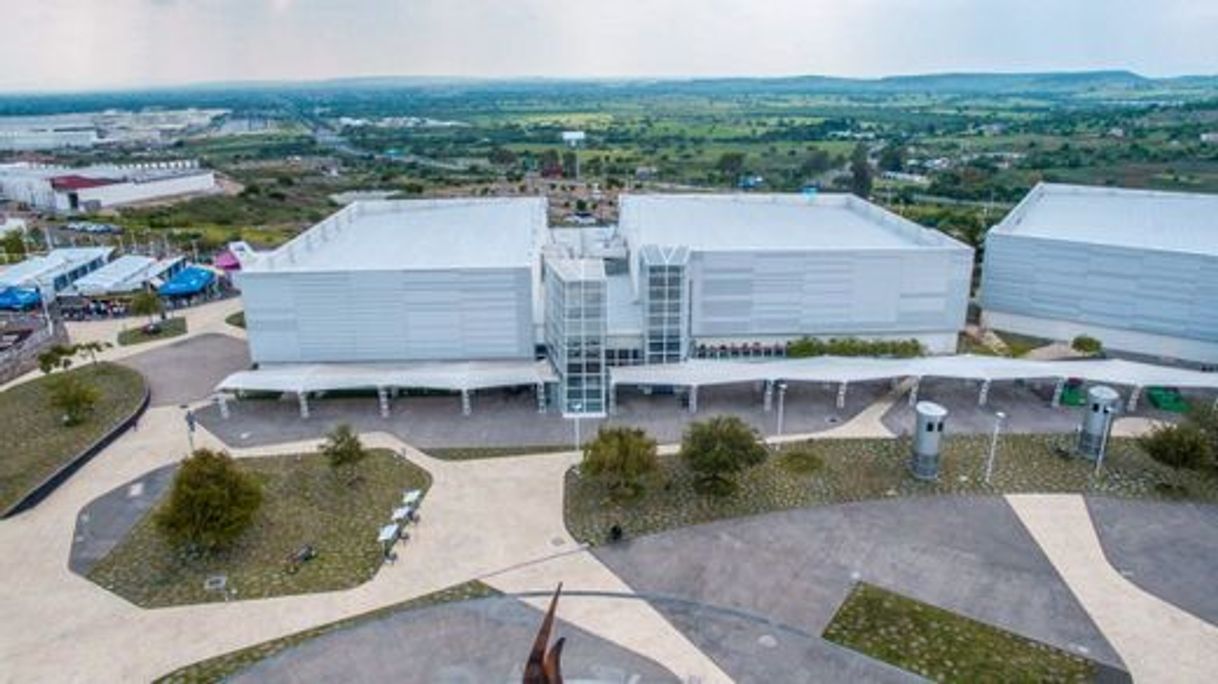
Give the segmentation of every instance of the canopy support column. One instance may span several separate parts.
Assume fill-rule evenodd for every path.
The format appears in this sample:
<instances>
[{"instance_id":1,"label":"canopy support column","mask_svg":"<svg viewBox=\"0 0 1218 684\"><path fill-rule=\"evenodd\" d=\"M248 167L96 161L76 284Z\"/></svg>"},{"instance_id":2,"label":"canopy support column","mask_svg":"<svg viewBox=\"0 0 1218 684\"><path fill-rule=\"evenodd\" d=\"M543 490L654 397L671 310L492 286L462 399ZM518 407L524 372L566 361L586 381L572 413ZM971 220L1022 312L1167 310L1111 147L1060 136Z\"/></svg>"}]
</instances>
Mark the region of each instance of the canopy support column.
<instances>
[{"instance_id":1,"label":"canopy support column","mask_svg":"<svg viewBox=\"0 0 1218 684\"><path fill-rule=\"evenodd\" d=\"M1065 378L1059 378L1056 383L1051 402L1051 407L1056 408L1061 407L1061 401L1065 386L1066 380Z\"/></svg>"},{"instance_id":2,"label":"canopy support column","mask_svg":"<svg viewBox=\"0 0 1218 684\"><path fill-rule=\"evenodd\" d=\"M910 407L917 404L921 377L915 377L910 391L908 403Z\"/></svg>"},{"instance_id":3,"label":"canopy support column","mask_svg":"<svg viewBox=\"0 0 1218 684\"><path fill-rule=\"evenodd\" d=\"M1140 386L1135 386L1132 391L1128 400L1127 407L1127 412L1133 412L1137 410L1138 402L1143 388Z\"/></svg>"},{"instance_id":4,"label":"canopy support column","mask_svg":"<svg viewBox=\"0 0 1218 684\"><path fill-rule=\"evenodd\" d=\"M382 418L388 418L390 414L390 401L388 389L384 387L378 387L377 390L379 411Z\"/></svg>"},{"instance_id":5,"label":"canopy support column","mask_svg":"<svg viewBox=\"0 0 1218 684\"><path fill-rule=\"evenodd\" d=\"M978 401L978 406L986 406L988 402L988 397L991 385L991 380L987 379L983 381L981 386Z\"/></svg>"},{"instance_id":6,"label":"canopy support column","mask_svg":"<svg viewBox=\"0 0 1218 684\"><path fill-rule=\"evenodd\" d=\"M689 412L692 414L697 412L698 390L698 386L694 385L689 387Z\"/></svg>"},{"instance_id":7,"label":"canopy support column","mask_svg":"<svg viewBox=\"0 0 1218 684\"><path fill-rule=\"evenodd\" d=\"M617 387L617 383L611 383L608 390L607 402L608 406L607 406L609 415L617 415L617 410L616 393Z\"/></svg>"},{"instance_id":8,"label":"canopy support column","mask_svg":"<svg viewBox=\"0 0 1218 684\"><path fill-rule=\"evenodd\" d=\"M228 396L222 392L217 394L217 401L220 417L226 420L230 418L230 411L228 403Z\"/></svg>"},{"instance_id":9,"label":"canopy support column","mask_svg":"<svg viewBox=\"0 0 1218 684\"><path fill-rule=\"evenodd\" d=\"M309 409L307 392L302 391L298 393L298 397L300 416L303 419L309 419Z\"/></svg>"},{"instance_id":10,"label":"canopy support column","mask_svg":"<svg viewBox=\"0 0 1218 684\"><path fill-rule=\"evenodd\" d=\"M844 381L839 384L836 400L836 409L842 409L845 407L847 390L848 390L848 382Z\"/></svg>"},{"instance_id":11,"label":"canopy support column","mask_svg":"<svg viewBox=\"0 0 1218 684\"><path fill-rule=\"evenodd\" d=\"M538 413L543 414L547 412L545 383L538 382L535 386L535 390L538 407Z\"/></svg>"},{"instance_id":12,"label":"canopy support column","mask_svg":"<svg viewBox=\"0 0 1218 684\"><path fill-rule=\"evenodd\" d=\"M461 389L461 397L462 413L465 417L471 415L472 411L472 405L471 401L470 390L466 389Z\"/></svg>"},{"instance_id":13,"label":"canopy support column","mask_svg":"<svg viewBox=\"0 0 1218 684\"><path fill-rule=\"evenodd\" d=\"M764 386L763 405L763 411L768 412L772 411L773 397L773 382L767 379Z\"/></svg>"}]
</instances>

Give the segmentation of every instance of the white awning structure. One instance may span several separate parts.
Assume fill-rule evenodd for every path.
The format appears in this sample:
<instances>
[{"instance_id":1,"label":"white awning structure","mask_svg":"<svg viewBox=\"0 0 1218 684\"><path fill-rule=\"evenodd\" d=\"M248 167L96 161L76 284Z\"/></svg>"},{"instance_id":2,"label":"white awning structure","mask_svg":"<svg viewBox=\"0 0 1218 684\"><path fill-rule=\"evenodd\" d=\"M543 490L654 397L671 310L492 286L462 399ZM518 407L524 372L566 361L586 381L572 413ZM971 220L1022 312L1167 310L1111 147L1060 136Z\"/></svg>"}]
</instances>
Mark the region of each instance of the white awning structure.
<instances>
[{"instance_id":1,"label":"white awning structure","mask_svg":"<svg viewBox=\"0 0 1218 684\"><path fill-rule=\"evenodd\" d=\"M429 362L390 364L322 364L278 365L234 373L223 380L217 387L217 391L258 391L303 393L358 389L409 388L460 391L556 382L557 378L548 361L517 361Z\"/></svg>"},{"instance_id":2,"label":"white awning structure","mask_svg":"<svg viewBox=\"0 0 1218 684\"><path fill-rule=\"evenodd\" d=\"M818 382L856 382L911 377L936 377L983 381L1079 378L1091 382L1141 387L1160 386L1218 389L1218 374L1114 359L1094 360L1044 361L968 355L957 355L904 359L885 359L823 356L810 358L764 360L755 362L698 360L663 365L616 367L610 369L610 385L660 385L694 387L763 381Z\"/></svg>"}]
</instances>

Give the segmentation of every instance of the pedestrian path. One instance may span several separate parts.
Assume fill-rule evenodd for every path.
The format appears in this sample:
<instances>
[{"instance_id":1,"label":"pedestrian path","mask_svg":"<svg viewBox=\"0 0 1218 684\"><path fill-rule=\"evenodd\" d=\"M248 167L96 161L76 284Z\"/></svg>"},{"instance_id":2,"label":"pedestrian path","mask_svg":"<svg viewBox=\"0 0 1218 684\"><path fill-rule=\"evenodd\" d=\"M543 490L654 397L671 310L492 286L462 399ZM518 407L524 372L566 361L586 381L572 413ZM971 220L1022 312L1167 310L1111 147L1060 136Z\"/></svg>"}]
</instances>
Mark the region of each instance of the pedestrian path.
<instances>
[{"instance_id":1,"label":"pedestrian path","mask_svg":"<svg viewBox=\"0 0 1218 684\"><path fill-rule=\"evenodd\" d=\"M1106 558L1083 497L1076 495L1010 495L1007 499L1017 515L1109 642L1119 653L1137 683L1158 683L1213 682L1218 671L1218 628L1144 591L1120 575Z\"/></svg>"}]
</instances>

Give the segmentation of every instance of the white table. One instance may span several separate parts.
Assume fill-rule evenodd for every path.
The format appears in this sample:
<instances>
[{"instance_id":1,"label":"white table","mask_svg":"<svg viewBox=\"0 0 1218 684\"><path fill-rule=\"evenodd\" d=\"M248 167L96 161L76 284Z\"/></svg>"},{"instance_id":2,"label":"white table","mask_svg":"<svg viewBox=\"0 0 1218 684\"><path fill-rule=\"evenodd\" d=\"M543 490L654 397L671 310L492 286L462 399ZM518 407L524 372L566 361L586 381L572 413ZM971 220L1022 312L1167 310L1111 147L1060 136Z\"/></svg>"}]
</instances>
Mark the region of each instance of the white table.
<instances>
[{"instance_id":1,"label":"white table","mask_svg":"<svg viewBox=\"0 0 1218 684\"><path fill-rule=\"evenodd\" d=\"M418 503L422 495L420 490L415 489L404 492L402 503L407 506L412 506Z\"/></svg>"},{"instance_id":2,"label":"white table","mask_svg":"<svg viewBox=\"0 0 1218 684\"><path fill-rule=\"evenodd\" d=\"M383 544L393 542L397 540L399 536L399 525L396 523L392 523L381 528L378 537L378 542Z\"/></svg>"},{"instance_id":3,"label":"white table","mask_svg":"<svg viewBox=\"0 0 1218 684\"><path fill-rule=\"evenodd\" d=\"M401 522L409 519L414 510L413 506L402 506L394 510L392 516L392 520L396 522Z\"/></svg>"}]
</instances>

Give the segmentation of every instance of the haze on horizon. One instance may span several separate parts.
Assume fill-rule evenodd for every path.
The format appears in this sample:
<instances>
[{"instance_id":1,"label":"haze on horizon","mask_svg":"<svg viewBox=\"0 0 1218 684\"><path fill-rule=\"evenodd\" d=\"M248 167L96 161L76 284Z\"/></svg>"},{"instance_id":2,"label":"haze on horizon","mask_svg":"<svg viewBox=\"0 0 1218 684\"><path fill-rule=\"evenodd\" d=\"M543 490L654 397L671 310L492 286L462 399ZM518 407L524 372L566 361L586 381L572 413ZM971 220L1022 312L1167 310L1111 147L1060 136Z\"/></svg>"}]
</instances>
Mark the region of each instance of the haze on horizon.
<instances>
[{"instance_id":1,"label":"haze on horizon","mask_svg":"<svg viewBox=\"0 0 1218 684\"><path fill-rule=\"evenodd\" d=\"M1183 0L773 0L619 0L615 3L567 0L7 0L5 40L0 43L0 91L83 90L257 80L310 80L363 76L553 77L766 76L805 74L868 77L897 74L973 71L1062 71L1126 68L1151 77L1218 72L1218 2Z\"/></svg>"}]
</instances>

